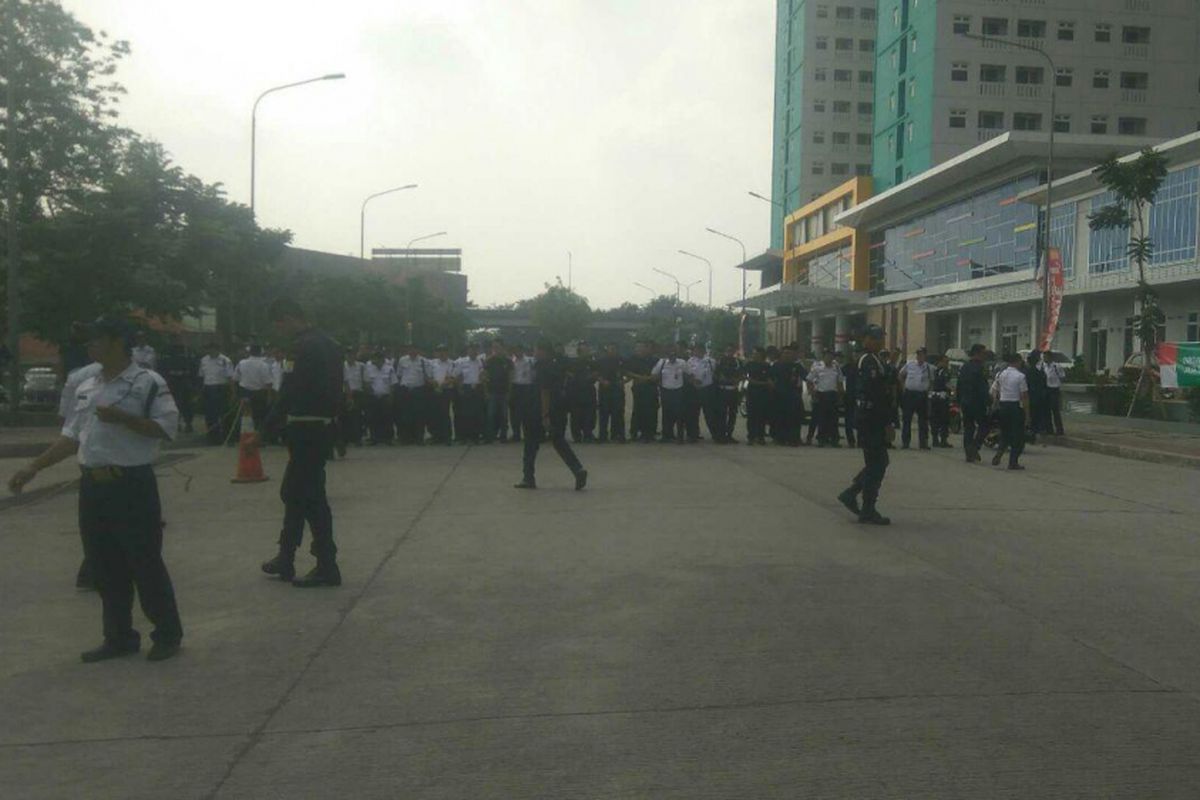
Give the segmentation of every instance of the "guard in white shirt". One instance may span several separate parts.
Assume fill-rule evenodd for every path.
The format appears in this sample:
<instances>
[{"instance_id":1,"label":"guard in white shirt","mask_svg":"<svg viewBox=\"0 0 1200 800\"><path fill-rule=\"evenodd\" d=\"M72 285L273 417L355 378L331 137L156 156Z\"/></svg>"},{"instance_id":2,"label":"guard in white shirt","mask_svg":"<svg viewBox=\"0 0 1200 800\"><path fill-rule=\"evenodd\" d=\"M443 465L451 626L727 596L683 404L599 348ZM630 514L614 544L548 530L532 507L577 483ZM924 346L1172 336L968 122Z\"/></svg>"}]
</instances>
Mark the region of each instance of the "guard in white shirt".
<instances>
[{"instance_id":1,"label":"guard in white shirt","mask_svg":"<svg viewBox=\"0 0 1200 800\"><path fill-rule=\"evenodd\" d=\"M233 374L233 365L229 358L221 354L217 343L213 341L208 344L205 355L200 359L198 372L202 385L202 400L205 418L207 438L210 444L216 445L221 443L224 437L224 418L228 407L230 382Z\"/></svg>"},{"instance_id":2,"label":"guard in white shirt","mask_svg":"<svg viewBox=\"0 0 1200 800\"><path fill-rule=\"evenodd\" d=\"M903 412L902 427L902 446L905 450L910 447L912 430L911 426L913 414L917 414L919 429L919 445L921 450L929 450L929 393L933 376L932 366L927 361L927 350L923 347L917 350L915 361L910 361L900 368L898 378L903 390L901 396L901 407Z\"/></svg>"},{"instance_id":3,"label":"guard in white shirt","mask_svg":"<svg viewBox=\"0 0 1200 800\"><path fill-rule=\"evenodd\" d=\"M392 408L392 388L397 382L394 368L386 362L382 351L375 351L371 360L364 368L364 380L368 397L368 422L370 429L372 446L381 444L391 445L393 441Z\"/></svg>"},{"instance_id":4,"label":"guard in white shirt","mask_svg":"<svg viewBox=\"0 0 1200 800\"><path fill-rule=\"evenodd\" d=\"M365 401L364 391L365 385L365 364L359 360L353 348L347 348L343 364L344 398L339 419L342 440L359 447L363 440L363 409Z\"/></svg>"},{"instance_id":5,"label":"guard in white shirt","mask_svg":"<svg viewBox=\"0 0 1200 800\"><path fill-rule=\"evenodd\" d=\"M1022 358L1017 354L1007 354L1004 359L1008 365L996 378L991 387L992 397L999 402L999 415L1002 428L999 447L991 462L995 467L1001 463L1005 450L1009 452L1008 470L1021 470L1025 469L1018 462L1024 448L1025 429L1029 420L1029 391L1026 377L1021 369Z\"/></svg>"},{"instance_id":6,"label":"guard in white shirt","mask_svg":"<svg viewBox=\"0 0 1200 800\"><path fill-rule=\"evenodd\" d=\"M396 400L396 425L400 444L407 445L423 444L424 435L423 419L424 415L424 389L426 381L426 360L421 356L417 347L411 344L406 347L406 353L396 360L397 387Z\"/></svg>"},{"instance_id":7,"label":"guard in white shirt","mask_svg":"<svg viewBox=\"0 0 1200 800\"><path fill-rule=\"evenodd\" d=\"M149 661L165 660L178 653L183 634L172 583L162 557L163 519L153 464L158 455L160 441L176 436L179 414L164 378L131 362L133 336L131 328L122 320L100 319L94 326L88 352L102 365L102 372L83 381L77 389L75 407L56 442L9 481L9 489L17 494L42 470L77 452L82 474L79 493L79 517L87 558L92 565L103 608L103 644L82 654L85 664L136 653L140 648L140 636L133 626L132 614L135 589L143 611L154 626Z\"/></svg>"},{"instance_id":8,"label":"guard in white shirt","mask_svg":"<svg viewBox=\"0 0 1200 800\"><path fill-rule=\"evenodd\" d=\"M693 443L699 440L699 418L702 411L712 440L717 443L724 443L725 435L719 420L717 387L715 382L716 362L708 356L704 345L697 343L693 348L693 353L687 364L688 385L692 388L686 389L685 400L687 407L687 416L686 425L688 441Z\"/></svg>"},{"instance_id":9,"label":"guard in white shirt","mask_svg":"<svg viewBox=\"0 0 1200 800\"><path fill-rule=\"evenodd\" d=\"M683 390L687 367L686 362L677 358L675 344L667 344L664 348L664 355L653 368L651 374L658 382L660 386L662 413L662 432L661 441L665 443L673 441L680 443L684 442L684 423Z\"/></svg>"},{"instance_id":10,"label":"guard in white shirt","mask_svg":"<svg viewBox=\"0 0 1200 800\"><path fill-rule=\"evenodd\" d=\"M157 368L157 354L154 347L148 344L145 333L140 331L136 333L135 343L131 351L132 362L145 369L154 370Z\"/></svg>"},{"instance_id":11,"label":"guard in white shirt","mask_svg":"<svg viewBox=\"0 0 1200 800\"><path fill-rule=\"evenodd\" d=\"M485 407L482 386L483 361L480 357L478 345L470 344L467 349L467 354L455 361L454 374L456 389L454 408L455 421L454 425L456 438L459 444L477 444L482 443Z\"/></svg>"},{"instance_id":12,"label":"guard in white shirt","mask_svg":"<svg viewBox=\"0 0 1200 800\"><path fill-rule=\"evenodd\" d=\"M835 364L831 353L825 352L813 365L807 377L807 381L814 398L813 418L810 423L807 441L812 443L815 426L819 447L838 447L837 407L842 383L841 378L841 368Z\"/></svg>"},{"instance_id":13,"label":"guard in white shirt","mask_svg":"<svg viewBox=\"0 0 1200 800\"><path fill-rule=\"evenodd\" d=\"M256 431L262 431L264 422L270 403L270 394L273 389L273 377L271 367L263 357L261 346L253 343L249 348L249 355L238 363L233 372L233 379L237 386L238 398L248 402Z\"/></svg>"},{"instance_id":14,"label":"guard in white shirt","mask_svg":"<svg viewBox=\"0 0 1200 800\"><path fill-rule=\"evenodd\" d=\"M520 442L526 432L527 412L536 397L534 378L535 359L526 353L523 344L516 344L513 348L513 357L512 389L510 397L510 416L512 420L513 441Z\"/></svg>"},{"instance_id":15,"label":"guard in white shirt","mask_svg":"<svg viewBox=\"0 0 1200 800\"><path fill-rule=\"evenodd\" d=\"M85 381L101 373L102 365L96 362L73 370L68 376L60 396L59 415L59 425L60 429L73 421L74 413L76 406L78 387ZM84 557L77 572L75 587L79 589L96 589L95 582L91 565L86 556L86 541L84 541ZM83 533L81 528L81 538Z\"/></svg>"},{"instance_id":16,"label":"guard in white shirt","mask_svg":"<svg viewBox=\"0 0 1200 800\"><path fill-rule=\"evenodd\" d=\"M1038 367L1045 375L1046 381L1046 407L1043 430L1048 433L1052 422L1054 433L1059 436L1064 436L1064 429L1061 410L1061 389L1066 377L1066 371L1061 363L1053 361L1051 351L1042 352L1042 360Z\"/></svg>"},{"instance_id":17,"label":"guard in white shirt","mask_svg":"<svg viewBox=\"0 0 1200 800\"><path fill-rule=\"evenodd\" d=\"M449 351L447 345L439 344L434 351L434 358L426 362L426 372L429 394L427 423L432 443L448 446L452 444L451 406L455 392L454 383L454 363L449 357Z\"/></svg>"}]
</instances>

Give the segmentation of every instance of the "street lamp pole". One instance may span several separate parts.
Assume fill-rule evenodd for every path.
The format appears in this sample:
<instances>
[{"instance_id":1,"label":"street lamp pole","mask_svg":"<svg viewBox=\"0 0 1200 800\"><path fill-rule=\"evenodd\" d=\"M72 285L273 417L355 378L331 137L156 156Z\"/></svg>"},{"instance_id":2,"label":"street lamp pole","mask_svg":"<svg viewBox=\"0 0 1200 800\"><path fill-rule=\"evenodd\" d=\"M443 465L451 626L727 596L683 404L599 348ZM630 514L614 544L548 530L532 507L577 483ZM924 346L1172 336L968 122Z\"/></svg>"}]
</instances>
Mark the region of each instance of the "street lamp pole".
<instances>
[{"instance_id":1,"label":"street lamp pole","mask_svg":"<svg viewBox=\"0 0 1200 800\"><path fill-rule=\"evenodd\" d=\"M272 87L261 93L256 99L253 105L252 112L251 158L250 195L250 208L253 216L255 210L256 194L256 117L258 105L267 95L284 90L322 81L339 80L346 78L345 73L333 73L293 83Z\"/></svg>"},{"instance_id":2,"label":"street lamp pole","mask_svg":"<svg viewBox=\"0 0 1200 800\"><path fill-rule=\"evenodd\" d=\"M1038 238L1038 260L1034 270L1042 270L1043 286L1043 327L1048 319L1050 284L1048 273L1051 232L1054 157L1057 71L1054 61L1047 51L1039 47L1011 39L967 33L960 33L963 37L982 42L1014 47L1037 53L1047 62L1049 68L1050 104L1045 207L1045 222ZM1047 261L1043 270L1042 259Z\"/></svg>"},{"instance_id":3,"label":"street lamp pole","mask_svg":"<svg viewBox=\"0 0 1200 800\"><path fill-rule=\"evenodd\" d=\"M742 261L741 263L743 275L742 299L743 305L743 313L745 313L745 304L747 292L747 280L745 266L747 259L746 249L744 243L739 239L731 235L722 232L710 227L705 230L713 234L732 241L736 243L740 246L742 254Z\"/></svg>"},{"instance_id":4,"label":"street lamp pole","mask_svg":"<svg viewBox=\"0 0 1200 800\"><path fill-rule=\"evenodd\" d=\"M708 268L708 305L711 310L713 304L713 267L712 262L708 259L680 248L679 253L692 258L700 260L706 263Z\"/></svg>"},{"instance_id":5,"label":"street lamp pole","mask_svg":"<svg viewBox=\"0 0 1200 800\"><path fill-rule=\"evenodd\" d=\"M10 359L7 387L10 410L14 412L19 409L20 389L20 335L21 331L20 250L17 195L20 159L17 154L16 107L16 85L17 71L14 63L10 63L6 86L6 157L7 177L6 181L7 297L7 322L6 340ZM10 54L17 54L15 14L11 14L7 27L8 48Z\"/></svg>"},{"instance_id":6,"label":"street lamp pole","mask_svg":"<svg viewBox=\"0 0 1200 800\"><path fill-rule=\"evenodd\" d=\"M418 188L418 184L410 184L403 186L397 187L373 194L364 199L361 205L360 212L360 260L365 260L365 213L367 205L373 199L389 194L401 191Z\"/></svg>"},{"instance_id":7,"label":"street lamp pole","mask_svg":"<svg viewBox=\"0 0 1200 800\"><path fill-rule=\"evenodd\" d=\"M681 300L682 285L678 278L672 274L657 268L652 268L653 271L671 279L676 285L676 297L677 303Z\"/></svg>"},{"instance_id":8,"label":"street lamp pole","mask_svg":"<svg viewBox=\"0 0 1200 800\"><path fill-rule=\"evenodd\" d=\"M641 283L636 281L632 284L650 292L652 298L659 296L658 295L657 291L652 288Z\"/></svg>"},{"instance_id":9,"label":"street lamp pole","mask_svg":"<svg viewBox=\"0 0 1200 800\"><path fill-rule=\"evenodd\" d=\"M684 284L684 289L687 303L690 304L690 292L691 288L703 282L703 280L697 280L689 284Z\"/></svg>"},{"instance_id":10,"label":"street lamp pole","mask_svg":"<svg viewBox=\"0 0 1200 800\"><path fill-rule=\"evenodd\" d=\"M422 241L447 235L446 230L417 237L408 242L406 249L411 250L413 244Z\"/></svg>"}]
</instances>

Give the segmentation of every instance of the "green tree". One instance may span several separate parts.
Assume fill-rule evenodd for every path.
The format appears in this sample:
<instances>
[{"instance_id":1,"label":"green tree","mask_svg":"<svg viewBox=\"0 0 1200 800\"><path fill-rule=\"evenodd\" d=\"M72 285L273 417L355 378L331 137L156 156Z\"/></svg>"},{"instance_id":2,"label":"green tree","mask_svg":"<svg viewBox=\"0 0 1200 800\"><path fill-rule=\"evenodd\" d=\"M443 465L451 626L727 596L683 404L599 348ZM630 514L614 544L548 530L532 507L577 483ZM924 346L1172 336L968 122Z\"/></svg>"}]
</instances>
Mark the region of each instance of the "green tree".
<instances>
[{"instance_id":1,"label":"green tree","mask_svg":"<svg viewBox=\"0 0 1200 800\"><path fill-rule=\"evenodd\" d=\"M564 342L581 338L592 317L593 313L586 299L559 283L555 285L546 284L546 289L542 294L518 304L528 310L532 321L545 335L558 342Z\"/></svg>"},{"instance_id":2,"label":"green tree","mask_svg":"<svg viewBox=\"0 0 1200 800\"><path fill-rule=\"evenodd\" d=\"M1149 209L1167 174L1167 159L1157 151L1147 147L1135 159L1122 160L1113 155L1094 170L1100 183L1113 194L1114 201L1088 216L1090 230L1120 230L1129 232L1127 255L1137 266L1138 282L1135 295L1139 310L1133 321L1141 342L1143 355L1142 369L1126 414L1131 417L1141 395L1155 395L1151 362L1158 338L1158 331L1165 319L1157 293L1146 279L1146 267L1153 254L1154 244L1147 230Z\"/></svg>"}]
</instances>

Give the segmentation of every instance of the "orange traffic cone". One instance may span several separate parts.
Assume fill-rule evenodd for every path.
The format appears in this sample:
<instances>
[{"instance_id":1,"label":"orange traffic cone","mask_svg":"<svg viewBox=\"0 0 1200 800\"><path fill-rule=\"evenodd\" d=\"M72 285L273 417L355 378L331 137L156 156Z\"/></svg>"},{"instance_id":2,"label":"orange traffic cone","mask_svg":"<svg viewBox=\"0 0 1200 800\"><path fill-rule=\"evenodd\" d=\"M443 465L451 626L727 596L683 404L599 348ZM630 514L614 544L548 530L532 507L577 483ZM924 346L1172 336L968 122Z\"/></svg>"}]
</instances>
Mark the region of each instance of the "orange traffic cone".
<instances>
[{"instance_id":1,"label":"orange traffic cone","mask_svg":"<svg viewBox=\"0 0 1200 800\"><path fill-rule=\"evenodd\" d=\"M239 455L237 472L231 483L251 483L267 481L269 479L264 473L253 421L248 402L243 400L241 404L241 423L239 443Z\"/></svg>"}]
</instances>

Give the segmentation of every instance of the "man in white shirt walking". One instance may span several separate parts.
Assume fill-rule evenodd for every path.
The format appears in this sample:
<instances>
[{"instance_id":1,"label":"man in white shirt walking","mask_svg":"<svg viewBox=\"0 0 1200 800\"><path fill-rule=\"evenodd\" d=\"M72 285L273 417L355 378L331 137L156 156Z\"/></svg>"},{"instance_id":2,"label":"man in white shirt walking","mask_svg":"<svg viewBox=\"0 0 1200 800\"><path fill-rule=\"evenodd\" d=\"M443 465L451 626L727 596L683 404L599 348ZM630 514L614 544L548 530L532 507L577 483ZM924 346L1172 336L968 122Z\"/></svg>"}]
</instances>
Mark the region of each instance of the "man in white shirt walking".
<instances>
[{"instance_id":1,"label":"man in white shirt walking","mask_svg":"<svg viewBox=\"0 0 1200 800\"><path fill-rule=\"evenodd\" d=\"M1061 410L1061 389L1066 377L1066 371L1062 364L1053 361L1051 351L1044 351L1042 355L1042 359L1038 367L1045 375L1047 388L1044 419L1044 432L1048 432L1052 421L1055 435L1064 436L1064 429Z\"/></svg>"},{"instance_id":2,"label":"man in white shirt walking","mask_svg":"<svg viewBox=\"0 0 1200 800\"><path fill-rule=\"evenodd\" d=\"M233 379L236 384L238 398L248 402L256 431L261 432L269 408L271 392L273 391L273 378L271 367L263 357L261 346L253 343L249 349L249 355L238 363L233 372Z\"/></svg>"},{"instance_id":3,"label":"man in white shirt walking","mask_svg":"<svg viewBox=\"0 0 1200 800\"><path fill-rule=\"evenodd\" d=\"M233 365L229 358L221 354L217 343L213 341L207 345L206 354L200 359L198 372L202 385L202 397L208 442L213 445L220 444L224 437L223 422L229 395L229 386L233 373Z\"/></svg>"},{"instance_id":4,"label":"man in white shirt walking","mask_svg":"<svg viewBox=\"0 0 1200 800\"><path fill-rule=\"evenodd\" d=\"M902 437L902 448L909 449L911 442L913 413L917 414L919 429L919 445L921 450L929 450L929 393L932 381L932 366L926 362L927 350L923 347L917 350L916 359L905 364L899 371L898 379L902 387L901 404L903 414Z\"/></svg>"},{"instance_id":5,"label":"man in white shirt walking","mask_svg":"<svg viewBox=\"0 0 1200 800\"><path fill-rule=\"evenodd\" d=\"M993 467L1001 463L1005 450L1009 452L1008 470L1024 470L1018 461L1024 447L1025 430L1029 421L1029 391L1026 377L1021 368L1022 358L1017 354L1007 354L1004 359L1008 365L996 378L992 385L991 391L993 398L998 401L1001 426L1001 434L999 446L992 460Z\"/></svg>"}]
</instances>

